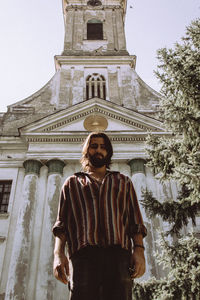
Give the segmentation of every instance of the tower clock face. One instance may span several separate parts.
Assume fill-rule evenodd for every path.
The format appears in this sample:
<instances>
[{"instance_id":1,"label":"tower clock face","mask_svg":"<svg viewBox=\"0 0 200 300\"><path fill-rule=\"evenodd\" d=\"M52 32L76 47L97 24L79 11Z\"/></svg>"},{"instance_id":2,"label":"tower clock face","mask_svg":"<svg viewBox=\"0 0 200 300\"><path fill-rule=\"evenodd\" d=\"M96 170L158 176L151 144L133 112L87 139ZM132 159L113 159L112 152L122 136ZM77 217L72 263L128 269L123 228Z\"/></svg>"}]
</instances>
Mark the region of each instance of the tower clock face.
<instances>
[{"instance_id":1,"label":"tower clock face","mask_svg":"<svg viewBox=\"0 0 200 300\"><path fill-rule=\"evenodd\" d=\"M89 0L87 3L87 5L94 6L101 6L102 5L101 1L97 0Z\"/></svg>"}]
</instances>

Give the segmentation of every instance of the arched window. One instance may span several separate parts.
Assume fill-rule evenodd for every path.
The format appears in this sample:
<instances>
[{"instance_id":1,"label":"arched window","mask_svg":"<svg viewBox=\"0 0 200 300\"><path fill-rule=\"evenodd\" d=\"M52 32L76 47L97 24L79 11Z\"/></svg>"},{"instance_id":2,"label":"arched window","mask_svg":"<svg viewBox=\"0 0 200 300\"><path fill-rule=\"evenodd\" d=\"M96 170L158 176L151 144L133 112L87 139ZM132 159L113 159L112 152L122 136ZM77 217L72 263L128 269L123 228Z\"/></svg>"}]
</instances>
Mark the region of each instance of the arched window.
<instances>
[{"instance_id":1,"label":"arched window","mask_svg":"<svg viewBox=\"0 0 200 300\"><path fill-rule=\"evenodd\" d=\"M103 40L103 24L100 20L94 19L92 19L87 22L87 40Z\"/></svg>"},{"instance_id":2,"label":"arched window","mask_svg":"<svg viewBox=\"0 0 200 300\"><path fill-rule=\"evenodd\" d=\"M94 74L88 76L86 79L86 100L97 97L98 98L100 98L106 100L106 82L104 77L103 76L96 73L92 73Z\"/></svg>"}]
</instances>

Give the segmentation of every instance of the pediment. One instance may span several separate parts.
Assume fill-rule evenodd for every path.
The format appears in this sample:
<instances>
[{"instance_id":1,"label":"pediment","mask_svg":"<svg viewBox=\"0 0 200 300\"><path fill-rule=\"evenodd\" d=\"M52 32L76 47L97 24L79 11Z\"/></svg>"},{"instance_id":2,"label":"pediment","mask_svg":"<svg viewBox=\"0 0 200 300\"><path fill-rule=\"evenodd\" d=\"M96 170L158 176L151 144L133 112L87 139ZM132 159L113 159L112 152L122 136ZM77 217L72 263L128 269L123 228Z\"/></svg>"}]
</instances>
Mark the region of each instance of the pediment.
<instances>
[{"instance_id":1,"label":"pediment","mask_svg":"<svg viewBox=\"0 0 200 300\"><path fill-rule=\"evenodd\" d=\"M35 122L20 128L20 133L22 136L31 134L44 135L74 134L79 132L86 133L89 131L93 131L90 125L91 130L85 127L85 123L88 118L93 120L102 119L107 125L104 131L121 133L125 132L134 133L161 132L165 132L161 122L138 112L125 108L105 100L94 98L57 112L41 119ZM101 130L98 126L93 130Z\"/></svg>"}]
</instances>

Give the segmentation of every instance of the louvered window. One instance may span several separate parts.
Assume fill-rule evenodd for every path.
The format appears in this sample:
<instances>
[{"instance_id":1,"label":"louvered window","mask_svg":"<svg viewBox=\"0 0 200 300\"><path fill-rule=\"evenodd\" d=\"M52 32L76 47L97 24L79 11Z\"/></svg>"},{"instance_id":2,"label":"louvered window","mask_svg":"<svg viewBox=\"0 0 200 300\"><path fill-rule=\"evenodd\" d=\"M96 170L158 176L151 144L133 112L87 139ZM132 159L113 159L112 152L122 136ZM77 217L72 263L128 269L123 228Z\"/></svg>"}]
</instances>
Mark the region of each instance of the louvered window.
<instances>
[{"instance_id":1,"label":"louvered window","mask_svg":"<svg viewBox=\"0 0 200 300\"><path fill-rule=\"evenodd\" d=\"M87 24L87 40L103 40L103 24L100 20L92 19L93 20L89 20Z\"/></svg>"}]
</instances>

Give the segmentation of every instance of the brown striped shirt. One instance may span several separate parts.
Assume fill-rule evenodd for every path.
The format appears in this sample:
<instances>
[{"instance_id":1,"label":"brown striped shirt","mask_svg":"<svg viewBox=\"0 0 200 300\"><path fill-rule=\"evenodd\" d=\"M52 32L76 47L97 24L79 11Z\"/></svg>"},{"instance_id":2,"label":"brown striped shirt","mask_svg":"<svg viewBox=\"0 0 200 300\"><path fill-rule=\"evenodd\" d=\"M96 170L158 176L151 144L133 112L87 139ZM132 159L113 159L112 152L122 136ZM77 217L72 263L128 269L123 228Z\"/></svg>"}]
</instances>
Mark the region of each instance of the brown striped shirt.
<instances>
[{"instance_id":1,"label":"brown striped shirt","mask_svg":"<svg viewBox=\"0 0 200 300\"><path fill-rule=\"evenodd\" d=\"M73 255L77 251L82 248L89 245L95 245L104 247L114 245L121 245L123 249L131 250L131 240L134 234L141 233L144 237L146 234L146 229L143 222L134 188L130 178L117 172L107 171L102 183L97 182L93 177L86 173L80 172L73 175L66 180L62 188L61 192L57 219L53 227L53 232L56 237L63 232L66 236L68 248L69 256Z\"/></svg>"}]
</instances>

